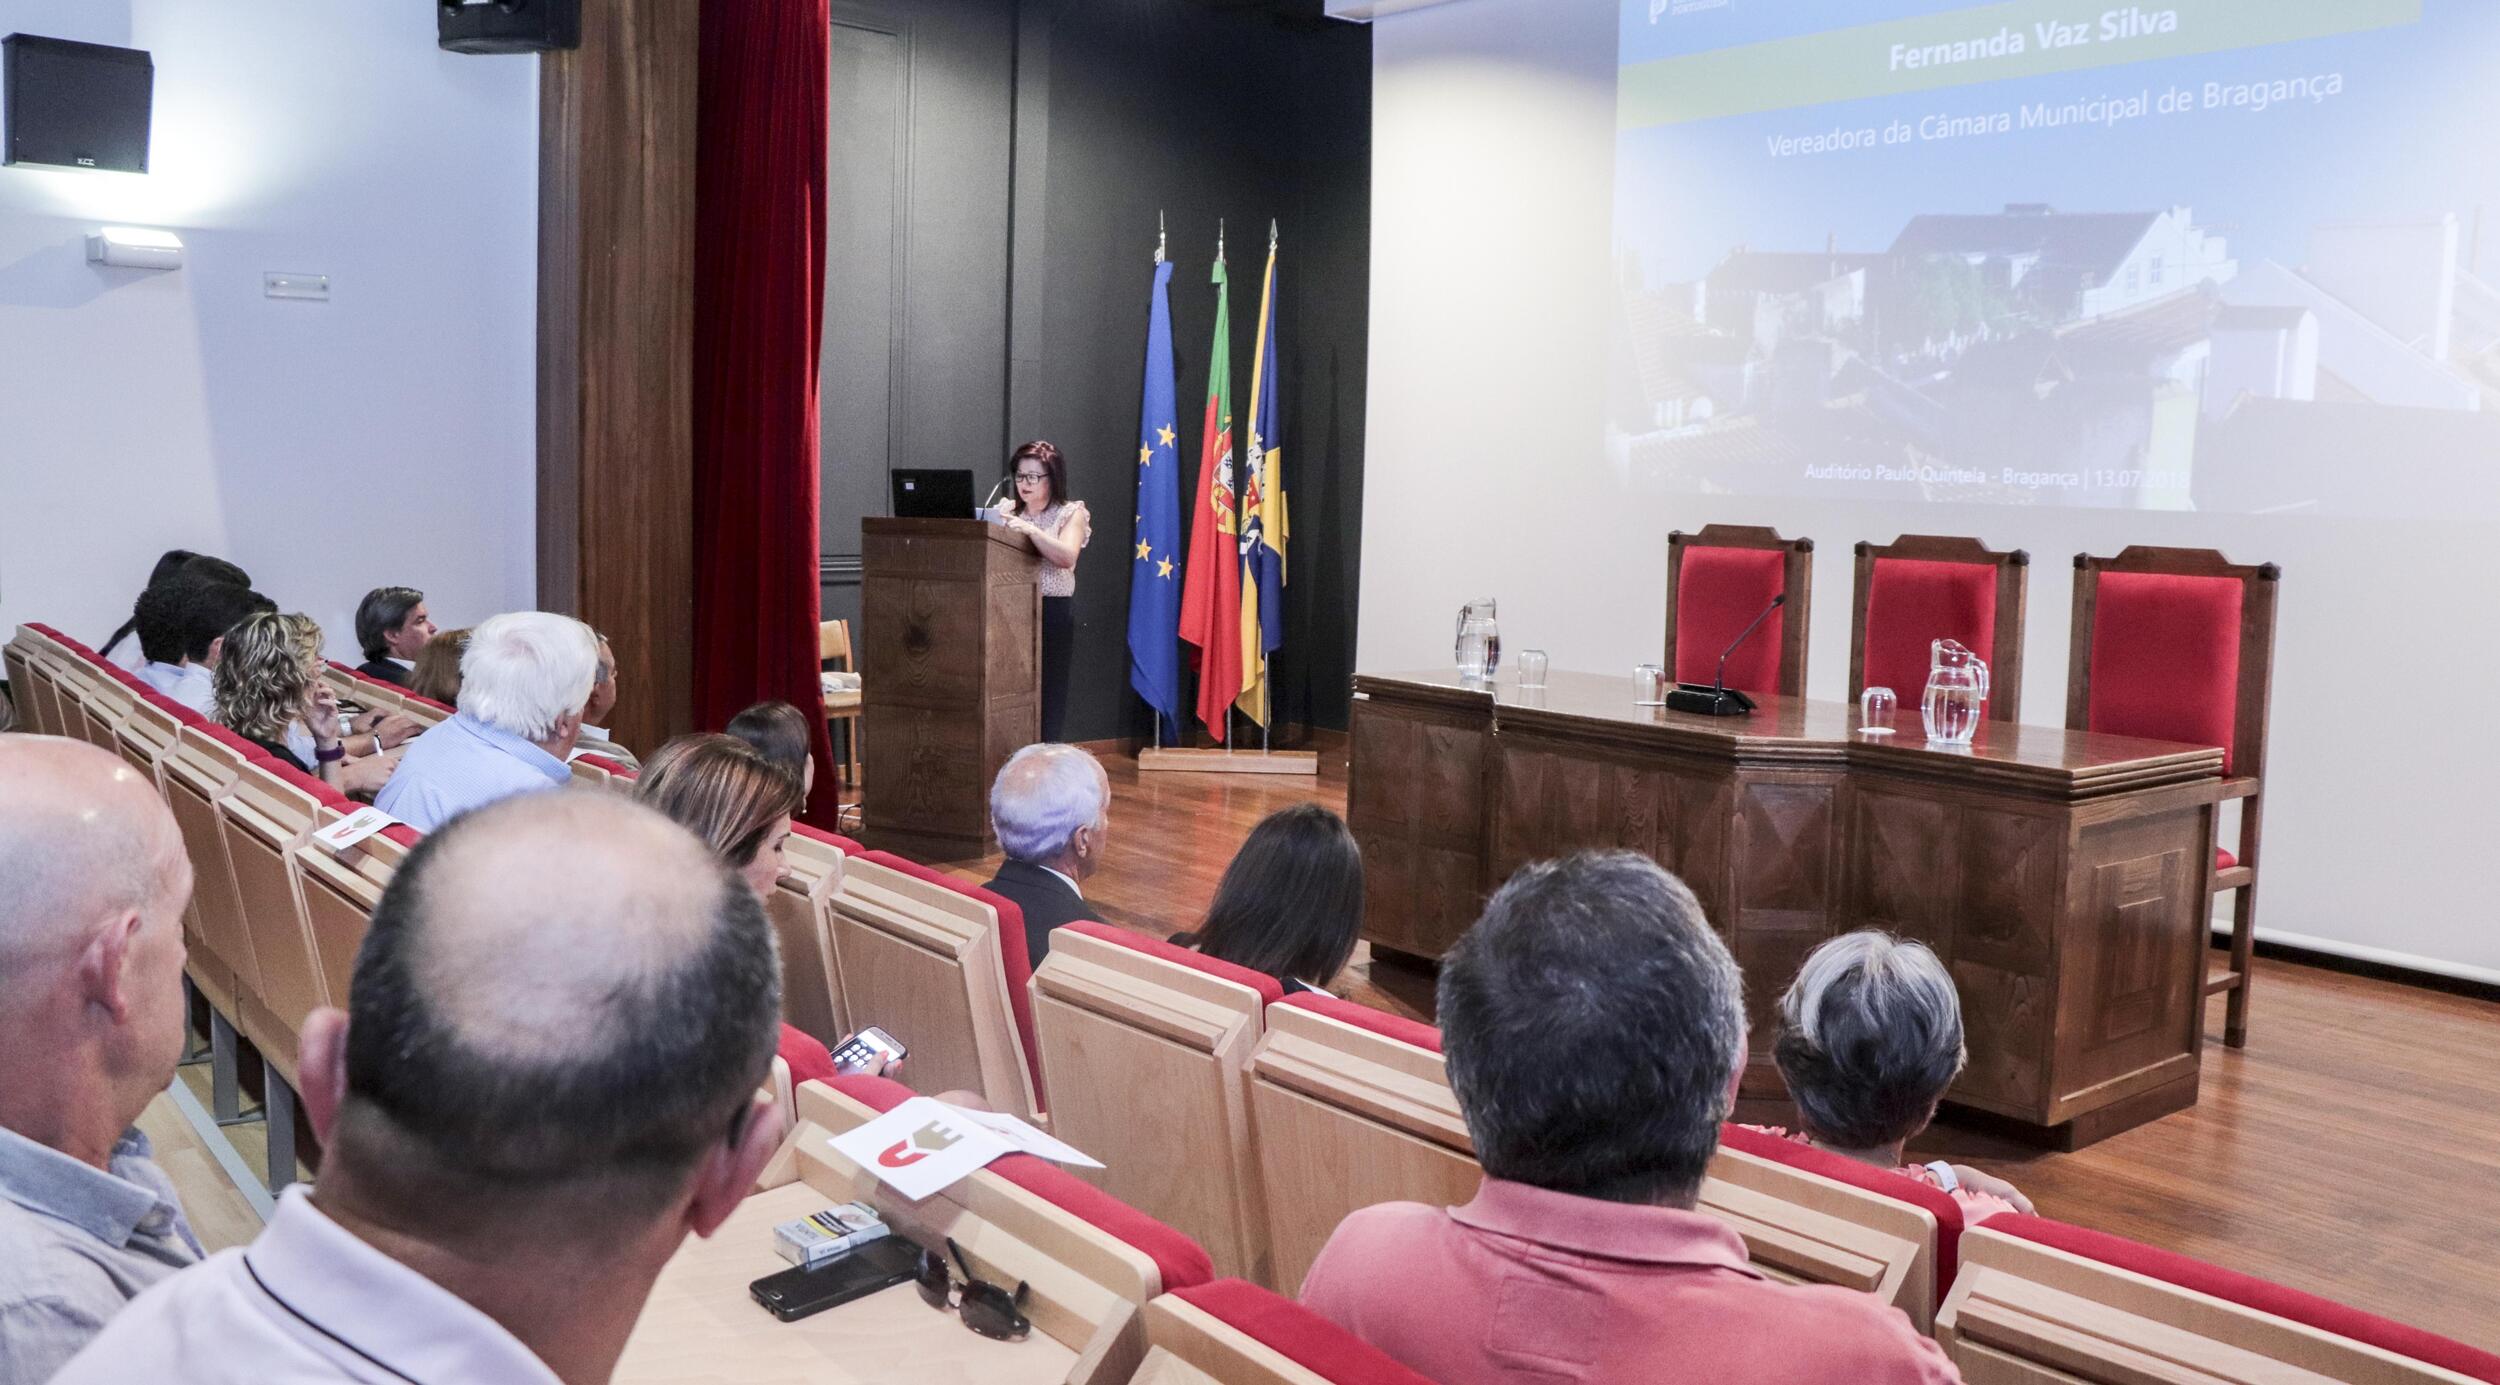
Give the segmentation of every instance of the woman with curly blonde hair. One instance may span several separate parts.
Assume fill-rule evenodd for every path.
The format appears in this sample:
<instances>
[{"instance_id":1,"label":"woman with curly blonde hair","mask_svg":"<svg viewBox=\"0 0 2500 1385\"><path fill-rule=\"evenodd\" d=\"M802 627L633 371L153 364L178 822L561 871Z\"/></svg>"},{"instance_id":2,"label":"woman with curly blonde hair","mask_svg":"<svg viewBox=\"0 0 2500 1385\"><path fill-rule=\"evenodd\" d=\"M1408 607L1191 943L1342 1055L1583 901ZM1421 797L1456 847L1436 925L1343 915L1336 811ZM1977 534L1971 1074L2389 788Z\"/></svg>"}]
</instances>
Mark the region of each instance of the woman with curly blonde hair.
<instances>
[{"instance_id":1,"label":"woman with curly blonde hair","mask_svg":"<svg viewBox=\"0 0 2500 1385\"><path fill-rule=\"evenodd\" d=\"M213 679L217 720L278 758L344 791L368 793L386 781L397 759L396 752L349 760L337 695L319 676L323 636L318 624L302 614L258 613L229 629Z\"/></svg>"}]
</instances>

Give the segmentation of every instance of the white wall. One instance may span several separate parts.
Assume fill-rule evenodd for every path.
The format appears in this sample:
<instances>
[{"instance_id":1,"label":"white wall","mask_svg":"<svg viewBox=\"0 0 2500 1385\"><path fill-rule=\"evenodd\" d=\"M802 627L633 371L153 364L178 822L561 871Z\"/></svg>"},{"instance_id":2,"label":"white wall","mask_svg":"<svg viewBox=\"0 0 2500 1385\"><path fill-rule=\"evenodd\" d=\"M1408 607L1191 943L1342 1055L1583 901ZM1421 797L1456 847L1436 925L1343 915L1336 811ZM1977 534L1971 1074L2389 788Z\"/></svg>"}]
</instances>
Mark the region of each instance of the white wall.
<instances>
[{"instance_id":1,"label":"white wall","mask_svg":"<svg viewBox=\"0 0 2500 1385\"><path fill-rule=\"evenodd\" d=\"M537 64L533 59L461 57L437 49L428 5L360 0L0 0L0 29L149 49L156 67L150 173L140 175L0 166L0 631L37 619L96 643L124 618L157 553L179 546L236 560L283 608L310 612L352 662L352 609L364 590L386 582L421 586L446 628L534 600L534 340ZM104 223L172 228L188 247L183 269L162 274L86 264L83 236ZM265 299L261 276L270 269L330 275L328 303Z\"/></svg>"},{"instance_id":2,"label":"white wall","mask_svg":"<svg viewBox=\"0 0 2500 1385\"><path fill-rule=\"evenodd\" d=\"M1505 647L1546 649L1556 668L1623 672L1662 653L1665 534L1714 522L1770 524L1817 541L1811 692L1845 695L1852 542L1912 532L1966 534L2033 553L2024 720L2062 721L2072 555L2139 543L2221 548L2236 559L2283 565L2260 935L2500 981L2500 946L2485 849L2500 772L2500 649L2487 604L2500 525L2455 521L2366 522L2300 515L2244 516L1627 495L1599 455L1614 127L1615 6L1605 0L1464 0L1383 19L1375 27L1373 264L1365 532L1358 667L1369 670L1447 666L1454 608L1474 595L1498 596Z\"/></svg>"}]
</instances>

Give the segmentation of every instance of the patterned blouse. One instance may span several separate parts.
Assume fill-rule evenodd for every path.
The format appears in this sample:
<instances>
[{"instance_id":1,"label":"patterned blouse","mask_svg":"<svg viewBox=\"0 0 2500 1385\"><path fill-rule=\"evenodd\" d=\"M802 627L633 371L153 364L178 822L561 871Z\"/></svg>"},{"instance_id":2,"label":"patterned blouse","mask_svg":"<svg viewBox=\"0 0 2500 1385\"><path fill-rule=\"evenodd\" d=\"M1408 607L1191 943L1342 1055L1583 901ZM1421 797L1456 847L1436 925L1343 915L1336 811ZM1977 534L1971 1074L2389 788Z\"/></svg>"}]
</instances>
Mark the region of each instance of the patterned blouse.
<instances>
[{"instance_id":1,"label":"patterned blouse","mask_svg":"<svg viewBox=\"0 0 2500 1385\"><path fill-rule=\"evenodd\" d=\"M1965 1225L1974 1225L1988 1217L2020 1210L2003 1198L1961 1185L1948 1191L1961 1208ZM1937 1173L1924 1165L1912 1163L1901 1165L1892 1172L1940 1191L1946 1191ZM1812 1147L1810 1138L1801 1131L1791 1131L1783 1127L1748 1124L1744 1128Z\"/></svg>"},{"instance_id":2,"label":"patterned blouse","mask_svg":"<svg viewBox=\"0 0 2500 1385\"><path fill-rule=\"evenodd\" d=\"M1037 580L1040 594L1046 597L1073 597L1076 590L1076 573L1073 567L1063 568L1044 559ZM1052 506L1030 516L1031 522L1039 529L1055 538L1060 537L1068 523L1083 506L1074 502L1064 502ZM1090 546L1090 531L1086 542Z\"/></svg>"}]
</instances>

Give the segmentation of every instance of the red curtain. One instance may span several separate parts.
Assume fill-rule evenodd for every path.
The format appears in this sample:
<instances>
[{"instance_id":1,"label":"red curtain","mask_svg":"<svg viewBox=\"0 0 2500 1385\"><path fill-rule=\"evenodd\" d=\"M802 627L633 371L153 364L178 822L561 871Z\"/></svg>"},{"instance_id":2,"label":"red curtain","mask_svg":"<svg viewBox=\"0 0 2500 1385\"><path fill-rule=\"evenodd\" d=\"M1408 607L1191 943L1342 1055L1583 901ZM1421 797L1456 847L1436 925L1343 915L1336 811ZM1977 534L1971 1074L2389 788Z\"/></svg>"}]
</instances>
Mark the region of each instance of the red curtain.
<instances>
[{"instance_id":1,"label":"red curtain","mask_svg":"<svg viewBox=\"0 0 2500 1385\"><path fill-rule=\"evenodd\" d=\"M818 681L818 390L826 203L830 18L827 0L702 0L700 41L694 351L695 712L698 726L716 730L753 701L779 698L810 712L818 774L807 817L833 825L837 789Z\"/></svg>"}]
</instances>

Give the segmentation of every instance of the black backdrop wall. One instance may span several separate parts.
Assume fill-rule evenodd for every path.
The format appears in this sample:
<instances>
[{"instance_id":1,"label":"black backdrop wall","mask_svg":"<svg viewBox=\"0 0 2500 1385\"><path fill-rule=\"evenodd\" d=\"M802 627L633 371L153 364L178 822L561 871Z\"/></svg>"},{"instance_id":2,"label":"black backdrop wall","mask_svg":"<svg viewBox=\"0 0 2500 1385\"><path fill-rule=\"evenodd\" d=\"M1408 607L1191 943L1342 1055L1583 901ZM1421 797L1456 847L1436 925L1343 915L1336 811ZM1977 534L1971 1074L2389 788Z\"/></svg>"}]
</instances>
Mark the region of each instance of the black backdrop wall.
<instances>
[{"instance_id":1,"label":"black backdrop wall","mask_svg":"<svg viewBox=\"0 0 2500 1385\"><path fill-rule=\"evenodd\" d=\"M885 513L890 467L971 467L986 490L1015 442L1047 436L1069 454L1072 486L1095 515L1095 541L1079 564L1078 628L1068 733L1073 740L1148 735L1152 721L1127 686L1126 609L1146 303L1158 211L1169 226L1185 488L1194 483L1214 302L1208 279L1219 217L1227 225L1237 435L1244 436L1269 219L1283 231L1278 320L1291 522L1286 644L1272 665L1279 725L1344 728L1349 700L1359 550L1369 254L1370 31L1273 9L1197 0L836 0L824 407L824 592L827 616L856 617L860 517Z\"/></svg>"}]
</instances>

